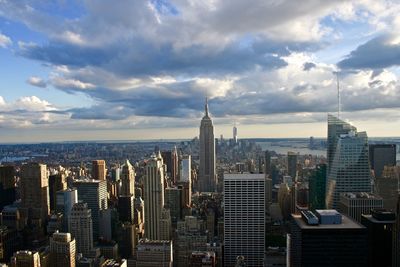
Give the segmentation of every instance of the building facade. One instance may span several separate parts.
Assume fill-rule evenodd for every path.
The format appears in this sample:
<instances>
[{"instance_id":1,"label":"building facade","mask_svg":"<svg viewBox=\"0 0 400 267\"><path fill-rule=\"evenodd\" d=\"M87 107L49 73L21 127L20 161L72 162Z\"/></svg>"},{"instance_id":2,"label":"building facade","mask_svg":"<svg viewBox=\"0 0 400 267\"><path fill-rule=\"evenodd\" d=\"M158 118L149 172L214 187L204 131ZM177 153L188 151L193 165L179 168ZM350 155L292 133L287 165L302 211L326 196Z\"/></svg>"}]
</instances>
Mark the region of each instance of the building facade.
<instances>
[{"instance_id":1,"label":"building facade","mask_svg":"<svg viewBox=\"0 0 400 267\"><path fill-rule=\"evenodd\" d=\"M234 266L237 256L244 256L249 266L263 266L265 247L265 224L266 214L265 209L266 205L265 192L265 178L264 174L224 174L224 218L224 264L227 266Z\"/></svg>"}]
</instances>

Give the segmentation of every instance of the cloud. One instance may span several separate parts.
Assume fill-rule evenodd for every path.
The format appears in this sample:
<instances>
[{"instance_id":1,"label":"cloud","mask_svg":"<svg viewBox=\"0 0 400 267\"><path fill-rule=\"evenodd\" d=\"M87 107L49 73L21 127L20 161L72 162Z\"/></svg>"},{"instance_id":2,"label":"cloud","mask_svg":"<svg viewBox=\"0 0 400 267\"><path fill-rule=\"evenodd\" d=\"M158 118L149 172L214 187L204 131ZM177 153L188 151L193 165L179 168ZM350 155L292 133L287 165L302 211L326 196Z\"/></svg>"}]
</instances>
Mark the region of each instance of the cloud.
<instances>
[{"instance_id":1,"label":"cloud","mask_svg":"<svg viewBox=\"0 0 400 267\"><path fill-rule=\"evenodd\" d=\"M7 36L1 33L0 34L0 47L5 48L11 45L12 43L11 39Z\"/></svg>"},{"instance_id":2,"label":"cloud","mask_svg":"<svg viewBox=\"0 0 400 267\"><path fill-rule=\"evenodd\" d=\"M36 76L32 76L28 78L27 83L33 86L39 87L42 88L46 88L47 86L46 82L41 78Z\"/></svg>"},{"instance_id":3,"label":"cloud","mask_svg":"<svg viewBox=\"0 0 400 267\"><path fill-rule=\"evenodd\" d=\"M400 65L400 40L398 36L393 36L384 35L375 38L361 45L354 50L344 59L338 63L338 66L343 69L380 69Z\"/></svg>"},{"instance_id":4,"label":"cloud","mask_svg":"<svg viewBox=\"0 0 400 267\"><path fill-rule=\"evenodd\" d=\"M317 64L310 62L306 62L305 64L304 62L303 69L304 71L308 71L317 66L315 65Z\"/></svg>"}]
</instances>

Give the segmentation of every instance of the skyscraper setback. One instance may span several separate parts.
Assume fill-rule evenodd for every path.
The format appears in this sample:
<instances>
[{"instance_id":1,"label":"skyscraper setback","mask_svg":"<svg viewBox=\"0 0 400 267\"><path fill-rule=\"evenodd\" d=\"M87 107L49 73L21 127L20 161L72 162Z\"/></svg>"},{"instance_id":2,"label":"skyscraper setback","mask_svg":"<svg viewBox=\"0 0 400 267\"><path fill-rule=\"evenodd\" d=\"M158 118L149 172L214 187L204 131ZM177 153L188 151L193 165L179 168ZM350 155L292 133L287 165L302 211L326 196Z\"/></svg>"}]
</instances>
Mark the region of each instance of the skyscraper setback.
<instances>
[{"instance_id":1,"label":"skyscraper setback","mask_svg":"<svg viewBox=\"0 0 400 267\"><path fill-rule=\"evenodd\" d=\"M206 98L205 109L205 114L201 121L200 130L200 154L199 177L199 192L214 192L216 188L215 153L215 148L214 129L212 121L209 116L208 103Z\"/></svg>"}]
</instances>

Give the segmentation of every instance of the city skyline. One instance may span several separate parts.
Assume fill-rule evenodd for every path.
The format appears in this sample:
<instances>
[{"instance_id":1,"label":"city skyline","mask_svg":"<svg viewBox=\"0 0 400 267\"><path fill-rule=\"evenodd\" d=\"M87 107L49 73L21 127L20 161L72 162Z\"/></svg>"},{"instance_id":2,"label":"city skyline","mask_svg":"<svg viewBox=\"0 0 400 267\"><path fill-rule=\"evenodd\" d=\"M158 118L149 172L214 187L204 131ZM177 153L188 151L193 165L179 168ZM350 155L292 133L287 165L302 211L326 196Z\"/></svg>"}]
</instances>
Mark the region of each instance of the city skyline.
<instances>
[{"instance_id":1,"label":"city skyline","mask_svg":"<svg viewBox=\"0 0 400 267\"><path fill-rule=\"evenodd\" d=\"M197 135L197 119L202 117L203 99L208 95L217 138L220 134L231 137L233 124L237 122L239 138L260 137L322 137L326 135L325 119L328 112L335 113L337 109L336 74L338 70L341 93L342 116L368 132L370 136L397 136L400 129L398 114L400 109L399 60L400 43L398 37L400 4L388 1L377 3L369 0L345 2L337 1L305 1L300 9L293 1L257 1L251 4L235 0L228 5L222 1L189 2L174 0L127 1L112 4L94 1L74 1L49 3L26 0L16 1L2 0L0 4L0 62L3 74L0 84L0 137L3 142L22 142L191 138Z\"/></svg>"}]
</instances>

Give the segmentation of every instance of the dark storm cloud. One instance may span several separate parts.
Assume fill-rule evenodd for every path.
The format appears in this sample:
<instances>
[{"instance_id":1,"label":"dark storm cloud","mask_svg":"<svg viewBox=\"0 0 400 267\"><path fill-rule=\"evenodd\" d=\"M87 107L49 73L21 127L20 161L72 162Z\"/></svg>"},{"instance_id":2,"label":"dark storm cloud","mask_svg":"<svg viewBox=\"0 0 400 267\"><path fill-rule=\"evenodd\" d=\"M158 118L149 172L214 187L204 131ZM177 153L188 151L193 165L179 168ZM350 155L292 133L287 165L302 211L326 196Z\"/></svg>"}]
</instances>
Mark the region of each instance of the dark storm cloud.
<instances>
[{"instance_id":1,"label":"dark storm cloud","mask_svg":"<svg viewBox=\"0 0 400 267\"><path fill-rule=\"evenodd\" d=\"M337 64L340 68L345 69L378 69L385 68L393 66L400 65L400 44L391 44L390 40L393 36L381 36L373 39L358 47Z\"/></svg>"}]
</instances>

